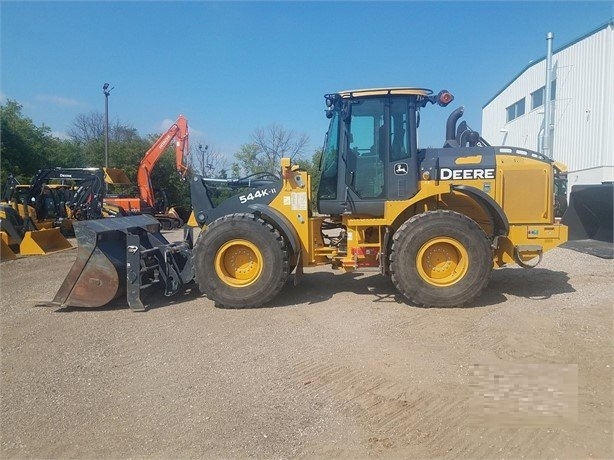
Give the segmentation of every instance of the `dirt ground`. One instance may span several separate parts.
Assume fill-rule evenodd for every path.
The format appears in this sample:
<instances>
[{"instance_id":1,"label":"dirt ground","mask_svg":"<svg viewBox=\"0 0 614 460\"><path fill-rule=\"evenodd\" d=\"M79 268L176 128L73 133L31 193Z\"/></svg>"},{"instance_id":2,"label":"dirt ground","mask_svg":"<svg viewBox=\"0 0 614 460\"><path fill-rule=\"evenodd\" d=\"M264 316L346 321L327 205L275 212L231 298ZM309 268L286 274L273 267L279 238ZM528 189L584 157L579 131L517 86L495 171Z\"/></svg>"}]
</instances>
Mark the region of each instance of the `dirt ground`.
<instances>
[{"instance_id":1,"label":"dirt ground","mask_svg":"<svg viewBox=\"0 0 614 460\"><path fill-rule=\"evenodd\" d=\"M1 458L329 458L401 457L496 458L613 458L613 326L614 262L565 249L550 251L536 269L505 268L494 271L484 294L467 308L419 308L402 303L389 279L376 274L346 274L325 268L309 269L297 288L290 282L269 307L246 310L222 310L193 290L170 300L157 291L146 296L150 310L136 314L120 303L100 309L60 309L36 305L53 297L77 254L75 248L51 255L22 258L0 264L1 296Z\"/></svg>"}]
</instances>

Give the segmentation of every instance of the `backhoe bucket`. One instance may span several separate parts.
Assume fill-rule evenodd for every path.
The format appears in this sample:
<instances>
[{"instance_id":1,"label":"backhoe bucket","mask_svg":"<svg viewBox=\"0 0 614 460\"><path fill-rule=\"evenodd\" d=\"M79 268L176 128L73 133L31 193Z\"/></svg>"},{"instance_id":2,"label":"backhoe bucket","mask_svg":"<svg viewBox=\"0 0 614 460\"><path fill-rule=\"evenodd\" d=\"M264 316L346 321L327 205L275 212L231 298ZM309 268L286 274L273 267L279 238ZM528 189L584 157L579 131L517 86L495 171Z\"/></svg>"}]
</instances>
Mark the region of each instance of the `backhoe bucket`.
<instances>
[{"instance_id":1,"label":"backhoe bucket","mask_svg":"<svg viewBox=\"0 0 614 460\"><path fill-rule=\"evenodd\" d=\"M81 221L73 223L78 244L77 258L52 302L55 306L96 307L102 306L125 294L129 305L134 310L145 310L140 298L140 289L161 281L166 287L165 295L173 295L183 283L183 276L188 283L192 278L190 251L185 243L170 243L161 235L159 222L150 215L139 215L135 216Z\"/></svg>"},{"instance_id":2,"label":"backhoe bucket","mask_svg":"<svg viewBox=\"0 0 614 460\"><path fill-rule=\"evenodd\" d=\"M61 233L59 228L50 228L48 229L35 230L25 232L19 247L19 251L21 255L42 255L73 247L70 243Z\"/></svg>"}]
</instances>

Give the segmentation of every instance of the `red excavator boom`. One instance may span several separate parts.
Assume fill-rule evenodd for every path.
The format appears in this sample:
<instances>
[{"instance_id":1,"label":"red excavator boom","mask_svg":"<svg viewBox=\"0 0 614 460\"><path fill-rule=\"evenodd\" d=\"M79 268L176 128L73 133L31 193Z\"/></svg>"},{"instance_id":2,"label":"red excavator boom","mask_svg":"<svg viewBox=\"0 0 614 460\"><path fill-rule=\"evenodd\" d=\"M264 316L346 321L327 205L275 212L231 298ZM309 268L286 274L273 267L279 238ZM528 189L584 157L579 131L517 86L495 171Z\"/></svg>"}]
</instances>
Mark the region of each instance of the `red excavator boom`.
<instances>
[{"instance_id":1,"label":"red excavator boom","mask_svg":"<svg viewBox=\"0 0 614 460\"><path fill-rule=\"evenodd\" d=\"M123 197L107 196L105 200L107 204L118 206L127 214L137 214L144 213L153 215L161 222L163 229L168 229L181 227L187 217L187 211L179 207L170 208L164 193L162 193L164 204L157 203L151 179L152 170L173 140L175 141L175 161L177 170L183 178L187 175L189 168L188 123L184 116L180 115L170 128L158 138L152 146L145 154L140 162L137 173L137 183L139 191L139 197Z\"/></svg>"},{"instance_id":2,"label":"red excavator boom","mask_svg":"<svg viewBox=\"0 0 614 460\"><path fill-rule=\"evenodd\" d=\"M137 174L137 182L139 189L140 198L151 207L155 207L155 200L154 191L151 181L151 172L161 156L173 140L176 140L175 151L175 158L177 171L184 177L188 174L188 128L187 119L181 114L175 123L162 135L157 140L146 153L140 163Z\"/></svg>"}]
</instances>

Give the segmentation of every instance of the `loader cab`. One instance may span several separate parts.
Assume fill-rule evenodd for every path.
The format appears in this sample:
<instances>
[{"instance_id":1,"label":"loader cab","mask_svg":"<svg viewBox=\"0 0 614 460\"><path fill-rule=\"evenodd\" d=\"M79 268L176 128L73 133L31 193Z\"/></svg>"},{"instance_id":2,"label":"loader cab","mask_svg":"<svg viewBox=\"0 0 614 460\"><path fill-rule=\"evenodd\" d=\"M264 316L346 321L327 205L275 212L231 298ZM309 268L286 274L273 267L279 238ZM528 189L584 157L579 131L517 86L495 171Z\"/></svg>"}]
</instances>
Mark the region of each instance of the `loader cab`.
<instances>
[{"instance_id":1,"label":"loader cab","mask_svg":"<svg viewBox=\"0 0 614 460\"><path fill-rule=\"evenodd\" d=\"M321 213L334 215L349 214L383 218L386 201L408 199L417 192L418 182L417 137L417 119L419 109L435 98L430 90L418 88L389 88L383 89L348 91L326 95L327 115L331 119L324 146L320 169L321 176L318 192L318 209Z\"/></svg>"}]
</instances>

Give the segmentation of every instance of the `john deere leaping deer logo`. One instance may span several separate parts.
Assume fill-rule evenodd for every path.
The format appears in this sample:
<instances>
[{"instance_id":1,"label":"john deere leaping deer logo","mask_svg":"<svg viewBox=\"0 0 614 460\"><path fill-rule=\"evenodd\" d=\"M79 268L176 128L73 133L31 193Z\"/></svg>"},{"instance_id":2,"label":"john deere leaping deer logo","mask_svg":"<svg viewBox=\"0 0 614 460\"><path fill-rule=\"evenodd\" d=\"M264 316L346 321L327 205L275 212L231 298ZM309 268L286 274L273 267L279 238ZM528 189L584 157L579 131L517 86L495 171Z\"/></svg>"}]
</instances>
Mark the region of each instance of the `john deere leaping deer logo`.
<instances>
[{"instance_id":1,"label":"john deere leaping deer logo","mask_svg":"<svg viewBox=\"0 0 614 460\"><path fill-rule=\"evenodd\" d=\"M407 163L396 163L394 167L394 173L397 175L404 175L408 173L408 167Z\"/></svg>"}]
</instances>

